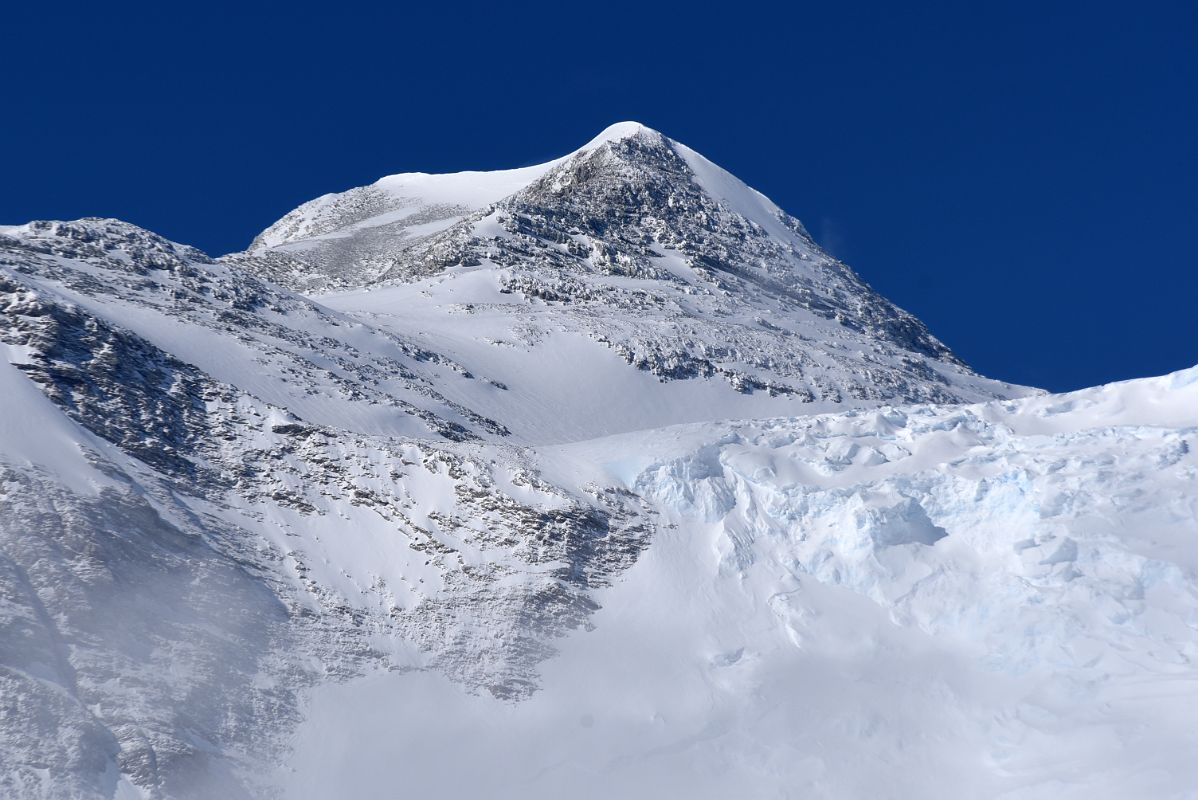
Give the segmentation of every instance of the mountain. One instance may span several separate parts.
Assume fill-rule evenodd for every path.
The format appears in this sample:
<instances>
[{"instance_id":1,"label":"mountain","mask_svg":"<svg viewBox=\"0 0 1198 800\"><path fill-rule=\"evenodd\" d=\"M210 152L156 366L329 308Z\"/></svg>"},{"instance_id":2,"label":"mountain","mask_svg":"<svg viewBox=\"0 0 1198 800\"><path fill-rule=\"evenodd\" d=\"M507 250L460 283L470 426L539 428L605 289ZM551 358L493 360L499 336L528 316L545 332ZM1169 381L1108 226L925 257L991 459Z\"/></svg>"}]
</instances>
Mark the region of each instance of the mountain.
<instances>
[{"instance_id":1,"label":"mountain","mask_svg":"<svg viewBox=\"0 0 1198 800\"><path fill-rule=\"evenodd\" d=\"M420 331L421 341L508 389L477 394L482 384L460 384L446 395L469 406L495 408L512 430L536 442L571 440L683 422L802 413L880 402L958 402L1017 396L1028 391L975 375L918 321L877 294L844 265L823 252L799 223L761 195L690 149L636 123L619 123L573 153L544 165L489 175L397 176L302 206L259 236L249 253L227 261L303 292L320 285L319 302L390 331ZM447 203L465 216L444 216L415 236L407 219L424 219ZM362 198L386 194L375 206Z\"/></svg>"},{"instance_id":2,"label":"mountain","mask_svg":"<svg viewBox=\"0 0 1198 800\"><path fill-rule=\"evenodd\" d=\"M1195 784L1192 663L1198 651L1197 371L1053 396L976 375L916 319L879 296L768 200L686 147L636 123L619 123L563 159L495 174L400 175L303 205L263 232L246 252L216 258L115 219L0 226L0 793L10 797L115 798L411 796L756 796L1185 797Z\"/></svg>"}]
</instances>

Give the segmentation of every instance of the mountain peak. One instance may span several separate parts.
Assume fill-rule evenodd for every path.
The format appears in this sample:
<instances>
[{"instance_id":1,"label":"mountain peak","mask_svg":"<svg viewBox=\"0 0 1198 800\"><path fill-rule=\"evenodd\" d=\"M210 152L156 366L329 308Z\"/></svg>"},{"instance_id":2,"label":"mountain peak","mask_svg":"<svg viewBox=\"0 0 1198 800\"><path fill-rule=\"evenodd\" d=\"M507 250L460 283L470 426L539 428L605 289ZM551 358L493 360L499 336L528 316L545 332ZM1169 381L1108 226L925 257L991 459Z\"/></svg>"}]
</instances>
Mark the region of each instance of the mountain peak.
<instances>
[{"instance_id":1,"label":"mountain peak","mask_svg":"<svg viewBox=\"0 0 1198 800\"><path fill-rule=\"evenodd\" d=\"M497 321L540 303L558 304L551 313L613 350L628 363L663 380L720 376L740 392L832 403L852 399L942 401L971 399L975 377L916 319L879 296L848 268L822 251L798 222L761 194L698 153L637 122L617 122L572 154L524 171L501 191L491 191L493 173L400 179L320 199L284 218L258 239L262 246L239 264L274 281L307 293L419 283L420 301L495 305ZM812 344L820 358L809 357L795 342L836 342L848 338L860 344L854 349ZM596 307L625 309L634 325L596 319ZM467 291L454 267L482 267ZM1007 393L1006 387L987 387L977 384L983 398ZM486 336L505 341L511 333L497 329Z\"/></svg>"},{"instance_id":2,"label":"mountain peak","mask_svg":"<svg viewBox=\"0 0 1198 800\"><path fill-rule=\"evenodd\" d=\"M585 145L581 150L586 150L609 142L613 142L644 135L664 138L661 133L635 121L620 121L607 127Z\"/></svg>"},{"instance_id":3,"label":"mountain peak","mask_svg":"<svg viewBox=\"0 0 1198 800\"><path fill-rule=\"evenodd\" d=\"M596 150L605 144L615 144L633 139L660 146L670 141L660 133L638 122L622 121L609 126L584 145L556 159L540 164L512 169L489 171L468 171L444 174L402 173L385 176L373 184L315 198L283 216L255 238L248 250L257 254L272 248L292 246L310 252L312 245L339 247L366 230L370 236L386 226L401 239L417 238L447 227L469 214L514 194L575 157Z\"/></svg>"}]
</instances>

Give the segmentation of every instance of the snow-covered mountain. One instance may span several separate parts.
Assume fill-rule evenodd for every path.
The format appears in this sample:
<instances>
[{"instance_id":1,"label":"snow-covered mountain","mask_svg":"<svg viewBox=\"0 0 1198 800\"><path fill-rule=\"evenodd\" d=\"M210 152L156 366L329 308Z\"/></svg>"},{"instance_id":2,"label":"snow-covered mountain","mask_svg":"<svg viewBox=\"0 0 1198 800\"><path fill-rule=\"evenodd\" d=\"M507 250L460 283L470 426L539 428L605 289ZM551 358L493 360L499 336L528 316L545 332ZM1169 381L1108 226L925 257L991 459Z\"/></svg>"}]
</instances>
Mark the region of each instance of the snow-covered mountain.
<instances>
[{"instance_id":1,"label":"snow-covered mountain","mask_svg":"<svg viewBox=\"0 0 1198 800\"><path fill-rule=\"evenodd\" d=\"M78 798L472 796L1193 797L1198 640L1198 371L1053 396L977 376L918 322L817 247L798 221L692 150L638 124L619 123L576 152L541 166L493 173L403 174L303 205L263 232L247 252L216 259L120 221L95 219L0 227L0 791L13 797Z\"/></svg>"},{"instance_id":2,"label":"snow-covered mountain","mask_svg":"<svg viewBox=\"0 0 1198 800\"><path fill-rule=\"evenodd\" d=\"M248 255L230 257L229 262L301 291L324 286L318 301L387 330L419 331L420 341L508 388L488 397L448 393L461 402L501 410L509 427L533 441L568 440L689 421L799 413L877 402L961 402L1019 395L1025 390L975 376L916 319L876 294L849 269L819 249L798 221L701 155L635 122L612 125L580 150L547 164L478 178L476 173L440 176L399 175L300 207L260 236ZM395 211L380 212L360 198L380 193L422 219L449 199L465 218L446 217L417 237Z\"/></svg>"}]
</instances>

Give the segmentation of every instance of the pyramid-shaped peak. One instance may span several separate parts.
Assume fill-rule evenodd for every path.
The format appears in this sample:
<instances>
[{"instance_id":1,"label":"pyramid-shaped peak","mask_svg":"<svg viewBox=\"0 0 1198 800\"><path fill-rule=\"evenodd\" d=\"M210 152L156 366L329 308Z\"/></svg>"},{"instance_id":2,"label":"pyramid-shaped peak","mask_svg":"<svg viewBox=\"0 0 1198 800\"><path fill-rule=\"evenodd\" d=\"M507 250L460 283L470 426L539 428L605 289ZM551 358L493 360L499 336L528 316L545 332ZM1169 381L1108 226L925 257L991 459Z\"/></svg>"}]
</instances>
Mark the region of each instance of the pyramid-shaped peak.
<instances>
[{"instance_id":1,"label":"pyramid-shaped peak","mask_svg":"<svg viewBox=\"0 0 1198 800\"><path fill-rule=\"evenodd\" d=\"M581 149L589 149L605 143L621 141L632 137L648 135L653 137L664 138L661 133L638 122L632 121L621 121L608 126Z\"/></svg>"}]
</instances>

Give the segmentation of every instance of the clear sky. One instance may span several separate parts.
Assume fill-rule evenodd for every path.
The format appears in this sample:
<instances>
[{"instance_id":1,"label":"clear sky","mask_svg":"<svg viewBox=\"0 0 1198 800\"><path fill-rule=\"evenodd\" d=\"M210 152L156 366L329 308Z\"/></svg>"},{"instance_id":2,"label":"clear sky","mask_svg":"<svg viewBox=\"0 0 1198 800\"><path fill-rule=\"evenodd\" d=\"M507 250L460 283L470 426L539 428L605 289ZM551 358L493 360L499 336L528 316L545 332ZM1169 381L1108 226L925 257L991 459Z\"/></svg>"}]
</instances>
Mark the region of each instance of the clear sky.
<instances>
[{"instance_id":1,"label":"clear sky","mask_svg":"<svg viewBox=\"0 0 1198 800\"><path fill-rule=\"evenodd\" d=\"M883 293L916 314L976 369L994 377L1060 390L1174 370L1198 363L1198 3L1171 3L719 3L449 3L23 3L0 18L0 72L5 90L0 113L0 223L96 215L122 218L217 254L243 248L258 231L300 202L397 172L500 168L537 163L573 150L611 122L633 118L693 147L762 191L805 222L815 237Z\"/></svg>"}]
</instances>

